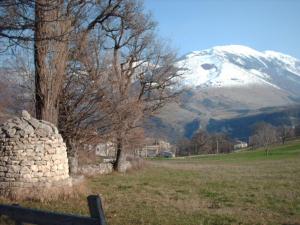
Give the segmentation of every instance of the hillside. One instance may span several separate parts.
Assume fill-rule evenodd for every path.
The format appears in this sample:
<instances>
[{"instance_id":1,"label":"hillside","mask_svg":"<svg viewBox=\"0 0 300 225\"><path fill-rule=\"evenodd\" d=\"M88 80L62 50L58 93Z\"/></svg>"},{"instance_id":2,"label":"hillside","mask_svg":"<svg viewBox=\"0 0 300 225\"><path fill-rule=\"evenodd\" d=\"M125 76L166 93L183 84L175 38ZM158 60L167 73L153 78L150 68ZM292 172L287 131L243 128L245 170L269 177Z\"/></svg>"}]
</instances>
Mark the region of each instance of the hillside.
<instances>
[{"instance_id":1,"label":"hillside","mask_svg":"<svg viewBox=\"0 0 300 225\"><path fill-rule=\"evenodd\" d=\"M266 109L272 109L271 113L275 112L285 110L300 103L300 61L290 56L280 53L272 51L260 52L245 46L234 45L220 46L201 51L195 51L184 56L176 63L185 69L181 83L185 90L178 104L170 104L162 110L155 120L160 120L159 126L172 130L172 133L167 133L168 137L173 140L177 137L189 133L185 136L190 136L191 132L186 130L192 124L198 123L198 127L205 129L212 121L227 120L257 115L264 113ZM296 120L287 122L290 123L299 122ZM156 133L153 127L153 133Z\"/></svg>"}]
</instances>

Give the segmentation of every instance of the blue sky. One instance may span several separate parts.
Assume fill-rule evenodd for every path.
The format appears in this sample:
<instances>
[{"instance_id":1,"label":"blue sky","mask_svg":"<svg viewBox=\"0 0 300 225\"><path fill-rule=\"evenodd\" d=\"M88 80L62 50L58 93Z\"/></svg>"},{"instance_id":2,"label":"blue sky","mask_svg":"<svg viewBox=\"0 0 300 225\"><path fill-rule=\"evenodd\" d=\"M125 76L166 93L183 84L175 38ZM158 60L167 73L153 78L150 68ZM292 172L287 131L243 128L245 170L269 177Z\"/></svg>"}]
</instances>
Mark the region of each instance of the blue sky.
<instances>
[{"instance_id":1,"label":"blue sky","mask_svg":"<svg viewBox=\"0 0 300 225\"><path fill-rule=\"evenodd\" d=\"M144 0L146 10L152 11L154 18L158 23L158 31L160 36L168 41L171 41L171 45L177 49L180 55L187 53L194 50L200 50L209 48L218 45L237 44L246 45L258 50L272 50L277 51L291 55L300 59L300 0Z\"/></svg>"}]
</instances>

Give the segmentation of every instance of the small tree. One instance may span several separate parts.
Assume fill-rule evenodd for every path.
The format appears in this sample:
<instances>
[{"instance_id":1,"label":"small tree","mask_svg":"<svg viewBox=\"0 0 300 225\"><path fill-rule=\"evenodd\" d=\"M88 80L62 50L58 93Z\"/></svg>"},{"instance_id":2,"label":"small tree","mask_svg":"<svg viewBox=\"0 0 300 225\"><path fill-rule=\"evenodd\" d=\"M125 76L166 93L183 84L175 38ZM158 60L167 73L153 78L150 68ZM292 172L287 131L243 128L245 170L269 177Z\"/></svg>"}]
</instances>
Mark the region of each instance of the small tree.
<instances>
[{"instance_id":1,"label":"small tree","mask_svg":"<svg viewBox=\"0 0 300 225\"><path fill-rule=\"evenodd\" d=\"M191 140L191 145L193 149L194 147L194 154L209 153L211 150L211 146L210 141L211 143L211 138L209 134L205 131L203 130L199 130L199 131L195 133Z\"/></svg>"},{"instance_id":2,"label":"small tree","mask_svg":"<svg viewBox=\"0 0 300 225\"><path fill-rule=\"evenodd\" d=\"M282 126L277 127L277 132L278 136L281 141L282 144L286 144L285 143L288 137L289 138L294 136L294 129L291 127L284 125L280 125Z\"/></svg>"},{"instance_id":3,"label":"small tree","mask_svg":"<svg viewBox=\"0 0 300 225\"><path fill-rule=\"evenodd\" d=\"M224 133L216 133L211 135L211 152L214 153L228 153L232 151L233 149L233 142L230 138L229 136Z\"/></svg>"},{"instance_id":4,"label":"small tree","mask_svg":"<svg viewBox=\"0 0 300 225\"><path fill-rule=\"evenodd\" d=\"M19 84L21 83L23 84L21 77L16 74L18 74L25 71L20 70L20 68L14 68L13 70L9 68L2 68L0 75L0 115L2 122L10 117L15 115L23 109L26 108L29 112L32 105L32 99L29 92L27 88ZM19 64L16 61L14 65L15 66ZM25 78L25 73L24 76Z\"/></svg>"},{"instance_id":5,"label":"small tree","mask_svg":"<svg viewBox=\"0 0 300 225\"><path fill-rule=\"evenodd\" d=\"M300 137L300 124L296 126L295 126L294 130L294 134L296 137Z\"/></svg>"},{"instance_id":6,"label":"small tree","mask_svg":"<svg viewBox=\"0 0 300 225\"><path fill-rule=\"evenodd\" d=\"M177 148L176 156L177 155L183 156L190 155L194 152L192 152L193 149L191 147L192 145L190 140L186 138L184 138L180 139L176 144Z\"/></svg>"},{"instance_id":7,"label":"small tree","mask_svg":"<svg viewBox=\"0 0 300 225\"><path fill-rule=\"evenodd\" d=\"M261 123L257 123L254 127L253 134L250 139L251 139L251 145L255 146L256 147L262 147L265 149L267 157L269 154L269 149L270 145L277 142L277 137L276 128L274 127L270 124L263 122L259 122Z\"/></svg>"}]
</instances>

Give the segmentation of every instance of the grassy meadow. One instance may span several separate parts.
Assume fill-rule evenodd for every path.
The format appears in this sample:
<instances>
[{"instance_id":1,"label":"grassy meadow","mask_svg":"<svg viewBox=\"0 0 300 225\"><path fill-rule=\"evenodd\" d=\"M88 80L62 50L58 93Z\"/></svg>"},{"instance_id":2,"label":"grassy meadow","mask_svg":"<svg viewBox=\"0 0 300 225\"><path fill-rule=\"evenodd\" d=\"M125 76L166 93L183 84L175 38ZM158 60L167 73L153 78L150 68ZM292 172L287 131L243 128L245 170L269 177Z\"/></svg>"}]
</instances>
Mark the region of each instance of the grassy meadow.
<instances>
[{"instance_id":1,"label":"grassy meadow","mask_svg":"<svg viewBox=\"0 0 300 225\"><path fill-rule=\"evenodd\" d=\"M114 174L90 178L87 179L87 185L90 193L102 195L104 208L107 219L109 225L160 224L168 225L231 224L280 224L293 225L300 224L300 141L294 141L273 148L267 158L263 150L247 151L223 155L191 157L173 159L149 160L145 168L138 171L132 171L126 174ZM26 201L18 202L23 206L86 215L88 214L85 196L81 194L76 197L50 201ZM2 198L1 203L13 203Z\"/></svg>"}]
</instances>

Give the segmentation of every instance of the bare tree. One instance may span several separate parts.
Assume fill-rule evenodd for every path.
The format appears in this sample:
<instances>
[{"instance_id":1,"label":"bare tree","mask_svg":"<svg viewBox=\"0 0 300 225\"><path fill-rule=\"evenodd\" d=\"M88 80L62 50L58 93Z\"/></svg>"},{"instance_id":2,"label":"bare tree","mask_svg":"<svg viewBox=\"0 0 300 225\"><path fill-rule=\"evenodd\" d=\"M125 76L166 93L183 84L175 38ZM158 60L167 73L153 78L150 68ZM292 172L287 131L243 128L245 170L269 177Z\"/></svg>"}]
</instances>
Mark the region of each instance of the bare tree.
<instances>
[{"instance_id":1,"label":"bare tree","mask_svg":"<svg viewBox=\"0 0 300 225\"><path fill-rule=\"evenodd\" d=\"M181 139L176 143L177 149L176 155L187 156L185 155L190 155L191 153L191 147L192 145L190 140L186 138L183 138Z\"/></svg>"},{"instance_id":2,"label":"bare tree","mask_svg":"<svg viewBox=\"0 0 300 225\"><path fill-rule=\"evenodd\" d=\"M285 143L288 137L289 138L294 136L294 129L291 127L284 125L282 125L277 128L277 132L278 136L281 141L282 144L286 144Z\"/></svg>"},{"instance_id":3,"label":"bare tree","mask_svg":"<svg viewBox=\"0 0 300 225\"><path fill-rule=\"evenodd\" d=\"M117 171L125 147L134 134L137 134L136 129L141 130L142 120L154 113L168 102L173 101L175 96L179 93L175 86L177 84L180 74L174 64L176 60L176 54L158 41L155 37L154 33L155 25L150 16L143 11L142 3L136 1L125 1L120 4L118 11L118 16L112 17L104 22L100 28L98 33L104 34L100 37L90 36L85 45L75 52L74 56L78 62L74 69L78 71L73 73L87 78L96 85L91 89L93 94L97 93L97 102L92 104L94 108L98 106L98 111L94 109L93 113L88 113L88 121L91 121L97 134L106 136L117 145L117 150L116 162L114 167ZM78 104L77 109L72 112L77 112L79 107L82 111L87 105ZM88 88L81 88L83 94ZM87 120L81 124L88 124ZM86 99L81 96L80 99Z\"/></svg>"},{"instance_id":4,"label":"bare tree","mask_svg":"<svg viewBox=\"0 0 300 225\"><path fill-rule=\"evenodd\" d=\"M227 153L231 152L233 149L233 141L229 136L224 133L216 133L210 134L203 130L199 130L199 131L195 133L191 140L185 139L181 140L177 145L177 146L179 150L179 155L185 155L206 154Z\"/></svg>"},{"instance_id":5,"label":"bare tree","mask_svg":"<svg viewBox=\"0 0 300 225\"><path fill-rule=\"evenodd\" d=\"M35 71L36 115L37 118L49 121L57 125L59 108L59 99L65 78L67 64L69 56L70 39L74 31L80 30L83 34L82 39L97 26L107 20L110 16L114 16L114 13L122 0L91 1L71 0L67 1L57 0L5 0L0 2L0 37L2 42L8 47L12 45L22 45L26 44L33 47L33 54Z\"/></svg>"},{"instance_id":6,"label":"bare tree","mask_svg":"<svg viewBox=\"0 0 300 225\"><path fill-rule=\"evenodd\" d=\"M178 70L174 65L176 54L156 39L154 34L155 24L152 20L150 14L144 13L142 4L138 1L133 0L73 1L51 0L8 0L0 4L0 38L7 46L14 45L25 47L33 47L32 52L35 71L35 100L36 116L40 119L47 120L55 124L59 121L59 127L62 134L67 143L69 158L76 158L76 149L79 143L99 137L104 135L113 139L118 147L115 166L117 170L126 141L141 124L143 118L153 114L168 102L173 100L178 93L175 86L179 76Z\"/></svg>"},{"instance_id":7,"label":"bare tree","mask_svg":"<svg viewBox=\"0 0 300 225\"><path fill-rule=\"evenodd\" d=\"M80 54L91 34L107 20L111 17L118 16L119 5L127 0L107 0L99 1L93 0L89 1L75 0L61 1L63 0L5 0L0 2L0 42L8 47L14 46L31 49L35 74L35 83L34 87L35 95L35 107L36 117L40 119L46 120L58 125L59 113L62 91L66 87L65 82L67 75L68 64L78 58L71 58ZM75 129L65 132L70 126L63 127L66 123L61 124L60 127L70 149L73 145L72 141L66 133L71 134L78 133L79 124L77 119L76 121L72 120ZM81 114L79 116L83 121L87 118ZM66 115L66 110L61 113ZM68 151L69 154L74 151ZM5 48L1 49L3 52ZM81 40L79 44L78 40Z\"/></svg>"},{"instance_id":8,"label":"bare tree","mask_svg":"<svg viewBox=\"0 0 300 225\"><path fill-rule=\"evenodd\" d=\"M21 63L17 60L16 60L6 62L6 67L2 67L0 70L0 113L3 121L7 119L12 116L17 115L23 108L30 109L32 105L32 99L28 90L25 86L26 84L20 76L18 76L19 73L23 73L25 79L26 76L25 71L21 71L22 67ZM13 67L10 67L9 63L13 63Z\"/></svg>"},{"instance_id":9,"label":"bare tree","mask_svg":"<svg viewBox=\"0 0 300 225\"><path fill-rule=\"evenodd\" d=\"M298 137L300 136L300 124L296 126L295 125L294 132L295 136Z\"/></svg>"},{"instance_id":10,"label":"bare tree","mask_svg":"<svg viewBox=\"0 0 300 225\"><path fill-rule=\"evenodd\" d=\"M194 154L209 153L211 149L211 138L209 134L205 131L203 130L199 130L192 138L191 142L193 146L194 150Z\"/></svg>"},{"instance_id":11,"label":"bare tree","mask_svg":"<svg viewBox=\"0 0 300 225\"><path fill-rule=\"evenodd\" d=\"M210 137L211 141L211 153L228 153L232 151L233 149L233 142L231 138L225 133L215 133L210 135L212 136Z\"/></svg>"},{"instance_id":12,"label":"bare tree","mask_svg":"<svg viewBox=\"0 0 300 225\"><path fill-rule=\"evenodd\" d=\"M73 74L69 75L64 86L60 100L59 129L67 145L70 173L77 173L78 156L77 153L78 147L88 143L94 142L100 138L97 131L98 127L97 125L102 118L99 112L99 105L103 96L101 92L101 85L97 86L102 79L92 80L88 74Z\"/></svg>"},{"instance_id":13,"label":"bare tree","mask_svg":"<svg viewBox=\"0 0 300 225\"><path fill-rule=\"evenodd\" d=\"M107 33L109 40L105 43L106 48L110 49L111 57L111 63L106 64L109 72L107 89L105 91L106 106L107 112L105 112L111 123L110 135L111 133L117 145L117 152L116 161L114 167L117 171L122 157L124 142L131 131L139 127L142 119L154 113L168 102L173 100L178 93L175 86L178 80L179 74L179 69L174 66L176 59L176 54L172 51L156 40L154 33L155 25L150 16L144 13L142 5L138 2L130 1L122 6L121 15L105 22L102 27Z\"/></svg>"},{"instance_id":14,"label":"bare tree","mask_svg":"<svg viewBox=\"0 0 300 225\"><path fill-rule=\"evenodd\" d=\"M254 127L253 134L250 138L250 145L252 145L254 147L262 147L265 149L267 157L269 154L269 149L270 145L276 143L277 141L277 139L276 128L274 127L270 124L263 122L259 122L261 123L257 123Z\"/></svg>"}]
</instances>

